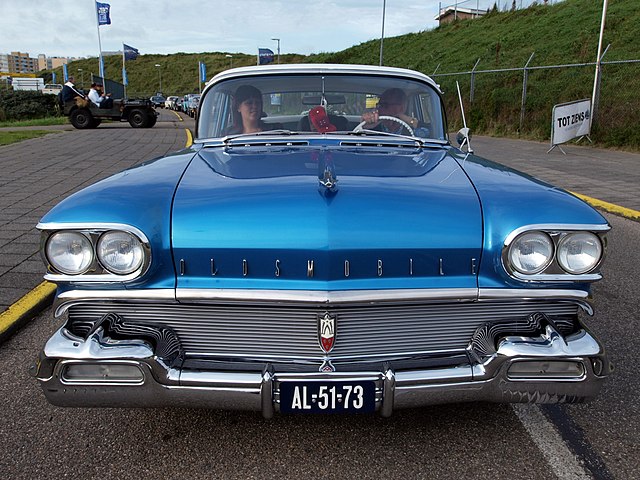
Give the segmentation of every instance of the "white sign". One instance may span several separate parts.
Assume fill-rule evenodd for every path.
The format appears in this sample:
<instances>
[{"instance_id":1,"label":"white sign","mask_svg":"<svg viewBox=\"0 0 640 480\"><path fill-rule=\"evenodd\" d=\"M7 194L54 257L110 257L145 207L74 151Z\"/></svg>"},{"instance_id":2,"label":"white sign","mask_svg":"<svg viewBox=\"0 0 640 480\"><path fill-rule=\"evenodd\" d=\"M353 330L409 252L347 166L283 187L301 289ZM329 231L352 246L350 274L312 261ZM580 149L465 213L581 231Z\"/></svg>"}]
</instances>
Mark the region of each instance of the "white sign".
<instances>
[{"instance_id":1,"label":"white sign","mask_svg":"<svg viewBox=\"0 0 640 480\"><path fill-rule=\"evenodd\" d=\"M591 101L588 99L576 101L553 106L552 122L551 144L555 146L569 141L574 138L589 135L590 131Z\"/></svg>"}]
</instances>

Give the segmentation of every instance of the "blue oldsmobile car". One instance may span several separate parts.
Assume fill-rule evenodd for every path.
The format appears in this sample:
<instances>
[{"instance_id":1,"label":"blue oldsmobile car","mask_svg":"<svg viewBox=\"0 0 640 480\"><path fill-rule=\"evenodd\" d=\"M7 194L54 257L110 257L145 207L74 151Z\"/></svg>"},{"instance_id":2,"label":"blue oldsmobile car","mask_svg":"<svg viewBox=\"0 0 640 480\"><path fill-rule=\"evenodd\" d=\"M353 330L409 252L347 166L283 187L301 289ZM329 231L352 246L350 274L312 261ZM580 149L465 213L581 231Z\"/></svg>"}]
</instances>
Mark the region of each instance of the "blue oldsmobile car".
<instances>
[{"instance_id":1,"label":"blue oldsmobile car","mask_svg":"<svg viewBox=\"0 0 640 480\"><path fill-rule=\"evenodd\" d=\"M261 411L266 418L278 413L375 412L387 417L396 409L462 401L519 402L579 402L594 398L611 369L603 347L583 323L583 316L593 314L589 285L599 279L610 226L598 212L567 192L451 145L439 87L426 75L405 69L342 65L275 65L230 69L211 79L202 95L194 144L190 148L114 175L67 198L41 219L42 255L47 267L46 279L58 285L53 311L65 323L45 344L34 371L49 402L61 406L190 406Z\"/></svg>"}]
</instances>

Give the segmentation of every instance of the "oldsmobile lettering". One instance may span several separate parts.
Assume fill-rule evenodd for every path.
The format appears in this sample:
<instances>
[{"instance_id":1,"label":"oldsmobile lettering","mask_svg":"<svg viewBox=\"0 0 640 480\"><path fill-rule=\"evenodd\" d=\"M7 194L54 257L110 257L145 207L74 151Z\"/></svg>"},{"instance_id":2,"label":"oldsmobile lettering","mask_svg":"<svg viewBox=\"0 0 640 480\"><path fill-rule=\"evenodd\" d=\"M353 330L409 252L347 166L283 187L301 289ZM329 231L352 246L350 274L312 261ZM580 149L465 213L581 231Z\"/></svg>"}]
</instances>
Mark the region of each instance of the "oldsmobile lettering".
<instances>
[{"instance_id":1,"label":"oldsmobile lettering","mask_svg":"<svg viewBox=\"0 0 640 480\"><path fill-rule=\"evenodd\" d=\"M384 275L383 262L380 258L376 260L370 260L376 271L376 276L381 277ZM314 260L308 260L306 264L306 273L308 278L313 278L315 274L315 269L316 265ZM220 272L216 266L215 260L212 258L209 262L211 276L225 275L226 271ZM279 259L274 260L274 267L273 276L280 277L282 273L283 262ZM242 259L241 266L242 276L246 277L251 275L249 267L250 265L248 259ZM345 260L343 264L343 274L345 278L351 277L351 264L350 260ZM406 273L410 276L414 276L414 259L408 258L408 265ZM180 259L180 275L184 275L187 267L186 260ZM471 274L476 274L476 259L471 257L470 262L471 266L470 268ZM443 259L439 259L438 266L439 275L445 275L443 268L444 263ZM290 271L300 270L298 269L290 269Z\"/></svg>"}]
</instances>

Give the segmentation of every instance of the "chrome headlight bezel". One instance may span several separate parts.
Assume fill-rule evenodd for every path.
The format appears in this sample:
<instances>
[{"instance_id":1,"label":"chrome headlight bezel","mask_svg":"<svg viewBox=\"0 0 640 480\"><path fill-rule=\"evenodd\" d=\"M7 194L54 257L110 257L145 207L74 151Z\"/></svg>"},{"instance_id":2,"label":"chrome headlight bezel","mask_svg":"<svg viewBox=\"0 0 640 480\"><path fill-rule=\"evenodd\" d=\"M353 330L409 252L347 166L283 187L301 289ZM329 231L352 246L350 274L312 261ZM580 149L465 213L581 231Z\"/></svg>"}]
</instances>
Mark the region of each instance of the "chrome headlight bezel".
<instances>
[{"instance_id":1,"label":"chrome headlight bezel","mask_svg":"<svg viewBox=\"0 0 640 480\"><path fill-rule=\"evenodd\" d=\"M608 224L598 225L541 224L524 226L512 231L505 239L502 250L502 266L511 277L520 281L529 282L591 282L599 280L603 277L598 270L602 263L606 254L606 234L611 228ZM538 232L548 236L552 240L554 251L553 257L544 269L531 274L523 273L514 266L510 259L510 252L511 248L519 237L532 232ZM599 260L590 268L580 273L571 273L561 266L558 260L558 250L565 237L579 233L587 233L596 237L601 247Z\"/></svg>"},{"instance_id":2,"label":"chrome headlight bezel","mask_svg":"<svg viewBox=\"0 0 640 480\"><path fill-rule=\"evenodd\" d=\"M46 223L36 225L41 232L41 255L47 268L45 279L53 282L96 283L128 282L138 278L147 272L151 264L152 259L150 243L142 231L130 225L109 223L99 224L71 224ZM91 244L93 251L93 258L91 264L81 273L73 274L61 271L47 257L46 247L50 238L60 232L72 232L86 237ZM140 243L143 254L143 259L136 269L118 274L103 265L97 253L97 246L100 238L106 233L112 231L124 232L136 238Z\"/></svg>"}]
</instances>

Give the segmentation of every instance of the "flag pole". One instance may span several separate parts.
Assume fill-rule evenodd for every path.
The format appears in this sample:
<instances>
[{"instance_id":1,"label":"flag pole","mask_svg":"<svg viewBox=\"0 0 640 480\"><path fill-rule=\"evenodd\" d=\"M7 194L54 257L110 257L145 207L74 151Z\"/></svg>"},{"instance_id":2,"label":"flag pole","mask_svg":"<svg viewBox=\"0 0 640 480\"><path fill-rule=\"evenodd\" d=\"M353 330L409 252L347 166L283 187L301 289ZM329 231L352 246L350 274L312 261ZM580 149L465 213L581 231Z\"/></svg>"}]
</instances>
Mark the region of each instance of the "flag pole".
<instances>
[{"instance_id":1,"label":"flag pole","mask_svg":"<svg viewBox=\"0 0 640 480\"><path fill-rule=\"evenodd\" d=\"M101 45L101 40L99 26L99 18L97 4L95 0L91 0L94 4L94 8L96 17L96 22L98 35L99 49L99 73L104 83L104 68L102 52Z\"/></svg>"},{"instance_id":2,"label":"flag pole","mask_svg":"<svg viewBox=\"0 0 640 480\"><path fill-rule=\"evenodd\" d=\"M125 61L125 45L126 44L122 43L122 64L123 84L123 89L124 99L128 98L127 97L126 91L128 80L124 77L126 76Z\"/></svg>"}]
</instances>

